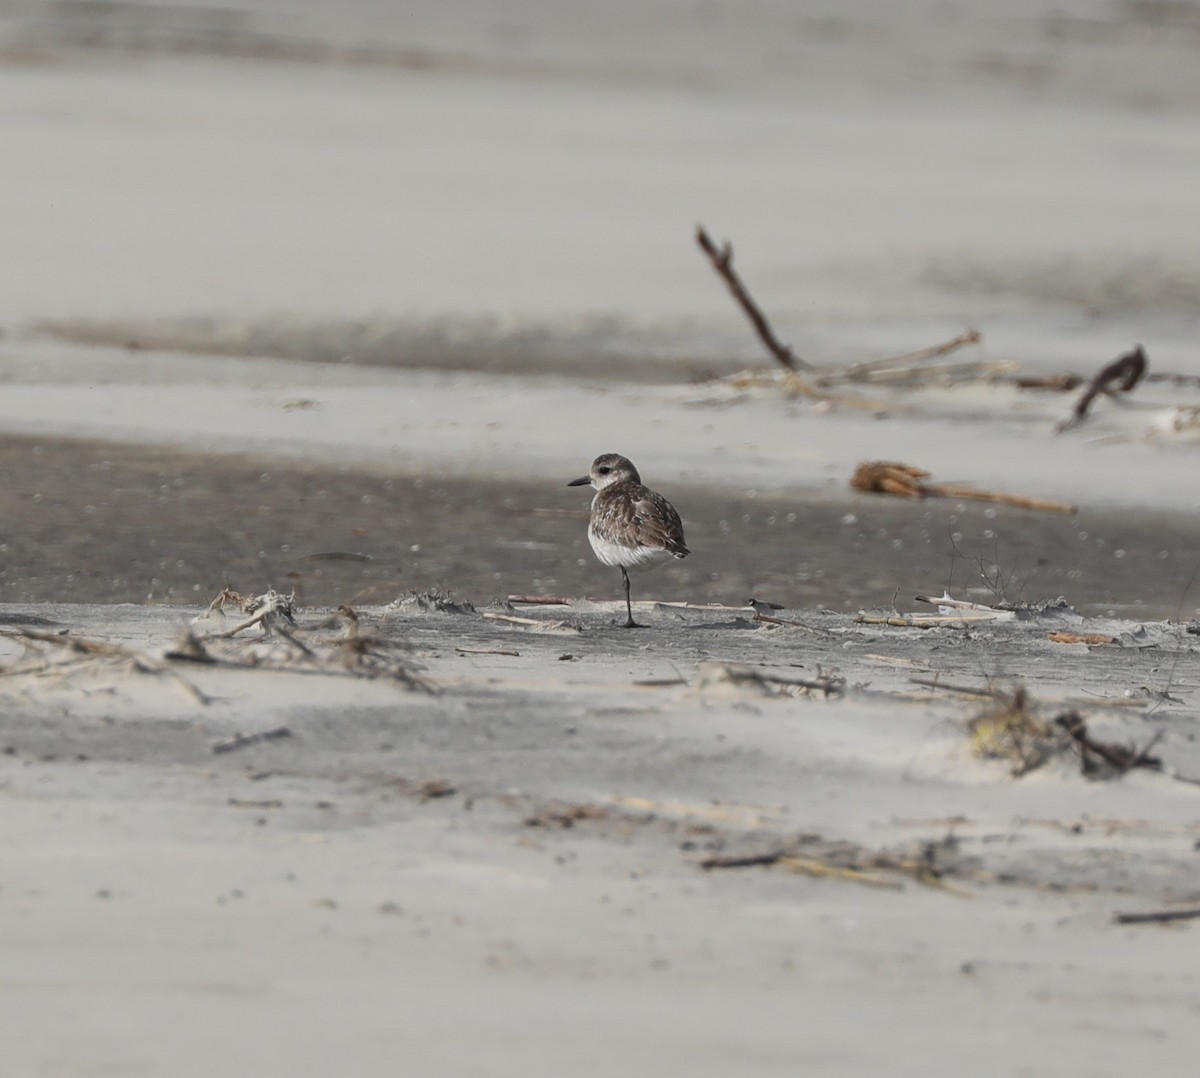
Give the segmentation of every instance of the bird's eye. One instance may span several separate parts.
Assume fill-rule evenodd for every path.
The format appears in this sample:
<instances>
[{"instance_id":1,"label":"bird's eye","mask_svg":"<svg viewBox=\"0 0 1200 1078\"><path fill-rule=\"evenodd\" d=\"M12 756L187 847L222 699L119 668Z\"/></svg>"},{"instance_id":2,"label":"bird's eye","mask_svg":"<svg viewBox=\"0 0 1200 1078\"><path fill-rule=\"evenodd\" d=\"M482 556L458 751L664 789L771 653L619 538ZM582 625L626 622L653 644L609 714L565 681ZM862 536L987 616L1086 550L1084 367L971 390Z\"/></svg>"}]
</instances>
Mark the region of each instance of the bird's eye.
<instances>
[{"instance_id":1,"label":"bird's eye","mask_svg":"<svg viewBox=\"0 0 1200 1078\"><path fill-rule=\"evenodd\" d=\"M611 467L605 466L598 469L599 474L604 475L608 475L611 471Z\"/></svg>"}]
</instances>

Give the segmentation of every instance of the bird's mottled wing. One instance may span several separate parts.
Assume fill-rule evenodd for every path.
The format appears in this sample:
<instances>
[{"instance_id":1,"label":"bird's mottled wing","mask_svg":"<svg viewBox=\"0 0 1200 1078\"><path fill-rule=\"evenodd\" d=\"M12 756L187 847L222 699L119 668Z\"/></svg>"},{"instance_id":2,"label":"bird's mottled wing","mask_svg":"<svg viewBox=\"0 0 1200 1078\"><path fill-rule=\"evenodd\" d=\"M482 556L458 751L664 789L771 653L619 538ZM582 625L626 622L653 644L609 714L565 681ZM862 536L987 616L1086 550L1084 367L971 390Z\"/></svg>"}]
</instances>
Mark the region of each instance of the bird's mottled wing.
<instances>
[{"instance_id":1,"label":"bird's mottled wing","mask_svg":"<svg viewBox=\"0 0 1200 1078\"><path fill-rule=\"evenodd\" d=\"M643 487L633 505L633 514L638 542L642 545L664 549L681 558L691 553L685 544L682 522L676 510L663 496L652 490Z\"/></svg>"},{"instance_id":2,"label":"bird's mottled wing","mask_svg":"<svg viewBox=\"0 0 1200 1078\"><path fill-rule=\"evenodd\" d=\"M661 495L640 484L622 483L605 488L595 498L591 522L592 531L601 539L628 549L644 548L664 550L682 558L690 552L685 545L682 522L674 507Z\"/></svg>"}]
</instances>

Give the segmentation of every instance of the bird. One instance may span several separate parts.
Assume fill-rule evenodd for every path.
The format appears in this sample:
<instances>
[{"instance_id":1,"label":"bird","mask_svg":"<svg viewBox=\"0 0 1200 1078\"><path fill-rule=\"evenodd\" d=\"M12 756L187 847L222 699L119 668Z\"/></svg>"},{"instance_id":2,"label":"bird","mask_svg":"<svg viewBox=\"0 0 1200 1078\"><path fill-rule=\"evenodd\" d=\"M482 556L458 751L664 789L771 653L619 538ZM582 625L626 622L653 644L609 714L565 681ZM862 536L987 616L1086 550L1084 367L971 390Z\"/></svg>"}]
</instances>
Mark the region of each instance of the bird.
<instances>
[{"instance_id":1,"label":"bird","mask_svg":"<svg viewBox=\"0 0 1200 1078\"><path fill-rule=\"evenodd\" d=\"M605 453L594 459L588 474L568 482L568 486L590 485L597 490L591 504L588 538L596 557L605 565L619 567L623 577L627 608L626 628L642 627L634 620L631 607L629 569L648 568L666 558L682 559L690 553L685 541L682 522L677 511L665 497L642 484L638 470L630 460L616 453Z\"/></svg>"}]
</instances>

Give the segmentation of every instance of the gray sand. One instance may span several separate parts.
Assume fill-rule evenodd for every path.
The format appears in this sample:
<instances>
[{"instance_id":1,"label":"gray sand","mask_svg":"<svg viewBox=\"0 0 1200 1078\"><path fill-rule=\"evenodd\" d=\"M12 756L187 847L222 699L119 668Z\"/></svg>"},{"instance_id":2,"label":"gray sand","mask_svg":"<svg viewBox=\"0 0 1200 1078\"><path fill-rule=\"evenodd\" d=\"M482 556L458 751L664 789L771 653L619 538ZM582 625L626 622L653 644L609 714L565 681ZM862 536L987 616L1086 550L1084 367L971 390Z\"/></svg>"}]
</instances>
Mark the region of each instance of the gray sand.
<instances>
[{"instance_id":1,"label":"gray sand","mask_svg":"<svg viewBox=\"0 0 1200 1078\"><path fill-rule=\"evenodd\" d=\"M844 616L777 611L805 628L754 623L749 611L640 608L646 630L616 628L617 608L583 605L527 610L547 632L471 614L362 609L364 631L411 645L438 695L313 670L286 644L257 651L296 672L175 667L213 700L203 707L172 682L103 662L35 681L13 679L0 737L8 835L37 833L37 843L12 841L8 853L6 1015L38 1034L13 1041L16 1074L78 1069L202 1075L226 1057L269 1073L390 1072L402 1056L438 1073L609 1073L619 1065L677 1073L792 1073L807 1061L845 1073L973 1069L983 1043L1005 1062L987 1073L1113 1073L1138 1064L1178 1074L1191 1054L1193 974L1177 928L1114 926L1114 914L1194 906L1195 788L1159 771L1088 781L1069 757L1021 780L968 752L963 722L983 704L911 684L914 675L979 686L1020 679L1053 715L1082 694L1095 736L1154 746L1172 775L1200 776L1192 706L1141 697L1143 683L1188 701L1195 689L1186 636L1054 611L1009 625L923 630L857 625ZM43 605L44 628L160 650L196 609ZM703 869L705 858L752 856L782 850L825 864L859 864L861 881L813 878L781 868ZM711 676L728 661L785 681L834 674L847 680L843 699ZM1119 643L1097 648L1049 643L1045 633L1061 627L1116 634ZM216 755L213 748L283 724L291 735ZM886 864L927 863L926 884ZM997 1029L997 1017L1037 1034L1012 1040Z\"/></svg>"}]
</instances>

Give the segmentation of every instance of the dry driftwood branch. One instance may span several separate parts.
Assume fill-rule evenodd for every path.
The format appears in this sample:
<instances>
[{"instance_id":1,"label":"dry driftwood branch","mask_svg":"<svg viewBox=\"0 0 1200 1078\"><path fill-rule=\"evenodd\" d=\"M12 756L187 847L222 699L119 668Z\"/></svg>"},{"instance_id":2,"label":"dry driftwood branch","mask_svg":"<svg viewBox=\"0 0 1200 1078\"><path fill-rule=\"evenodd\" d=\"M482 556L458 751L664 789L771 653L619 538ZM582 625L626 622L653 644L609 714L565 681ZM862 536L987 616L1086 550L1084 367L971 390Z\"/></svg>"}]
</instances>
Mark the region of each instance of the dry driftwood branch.
<instances>
[{"instance_id":1,"label":"dry driftwood branch","mask_svg":"<svg viewBox=\"0 0 1200 1078\"><path fill-rule=\"evenodd\" d=\"M1146 374L1147 360L1143 347L1139 344L1131 351L1110 362L1098 372L1079 399L1070 417L1059 424L1055 430L1060 433L1084 422L1095 398L1101 394L1113 395L1117 392L1127 393L1133 390Z\"/></svg>"},{"instance_id":2,"label":"dry driftwood branch","mask_svg":"<svg viewBox=\"0 0 1200 1078\"><path fill-rule=\"evenodd\" d=\"M811 369L812 365L795 355L791 349L779 341L766 318L758 307L733 267L733 247L728 241L720 248L714 243L702 225L697 225L696 240L751 322L759 337L772 356L787 370Z\"/></svg>"},{"instance_id":3,"label":"dry driftwood branch","mask_svg":"<svg viewBox=\"0 0 1200 1078\"><path fill-rule=\"evenodd\" d=\"M950 484L928 483L924 481L931 474L924 469L894 461L867 461L858 465L850 480L852 488L869 493L887 494L910 498L941 497L983 501L1011 505L1025 509L1074 514L1078 509L1070 504Z\"/></svg>"}]
</instances>

